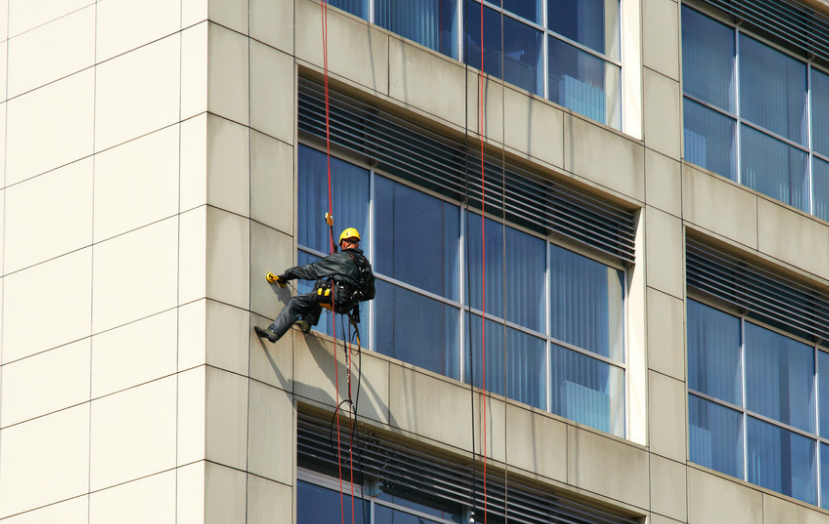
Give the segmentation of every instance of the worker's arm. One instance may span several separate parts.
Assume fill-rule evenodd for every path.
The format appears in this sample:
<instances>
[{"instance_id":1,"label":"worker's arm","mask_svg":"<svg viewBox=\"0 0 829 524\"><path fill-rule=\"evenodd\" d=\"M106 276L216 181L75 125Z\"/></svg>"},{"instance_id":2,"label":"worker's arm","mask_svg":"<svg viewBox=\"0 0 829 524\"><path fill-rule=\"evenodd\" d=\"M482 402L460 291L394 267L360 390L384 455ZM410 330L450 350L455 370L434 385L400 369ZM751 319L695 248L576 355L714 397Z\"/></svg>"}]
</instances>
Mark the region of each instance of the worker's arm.
<instances>
[{"instance_id":1,"label":"worker's arm","mask_svg":"<svg viewBox=\"0 0 829 524\"><path fill-rule=\"evenodd\" d=\"M302 266L298 266L288 269L278 277L285 280L301 279L315 280L327 277L342 272L342 262L338 253L327 257L321 260Z\"/></svg>"}]
</instances>

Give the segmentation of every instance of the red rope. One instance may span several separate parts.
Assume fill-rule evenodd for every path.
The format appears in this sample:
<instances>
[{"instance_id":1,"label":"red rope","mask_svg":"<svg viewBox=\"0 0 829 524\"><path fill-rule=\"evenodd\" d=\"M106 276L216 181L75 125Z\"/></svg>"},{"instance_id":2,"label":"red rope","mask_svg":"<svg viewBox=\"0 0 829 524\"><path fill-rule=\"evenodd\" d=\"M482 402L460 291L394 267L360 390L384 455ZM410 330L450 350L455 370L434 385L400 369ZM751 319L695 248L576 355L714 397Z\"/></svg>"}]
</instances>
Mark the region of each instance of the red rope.
<instances>
[{"instance_id":1,"label":"red rope","mask_svg":"<svg viewBox=\"0 0 829 524\"><path fill-rule=\"evenodd\" d=\"M481 66L479 92L479 134L480 138L481 188L482 226L481 230L482 240L482 372L482 390L481 394L483 415L483 480L484 502L484 524L487 522L487 412L486 379L486 338L485 334L486 292L486 251L485 228L485 181L484 158L484 9L483 2L480 2L480 40Z\"/></svg>"}]
</instances>

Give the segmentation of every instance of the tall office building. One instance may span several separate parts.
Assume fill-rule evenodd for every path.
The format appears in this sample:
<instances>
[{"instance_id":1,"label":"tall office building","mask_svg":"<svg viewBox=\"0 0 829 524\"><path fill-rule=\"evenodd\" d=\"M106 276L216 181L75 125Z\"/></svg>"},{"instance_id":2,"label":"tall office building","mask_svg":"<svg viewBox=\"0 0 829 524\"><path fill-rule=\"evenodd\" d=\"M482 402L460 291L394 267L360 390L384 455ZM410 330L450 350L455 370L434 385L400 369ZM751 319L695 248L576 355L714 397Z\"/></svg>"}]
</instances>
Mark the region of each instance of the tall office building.
<instances>
[{"instance_id":1,"label":"tall office building","mask_svg":"<svg viewBox=\"0 0 829 524\"><path fill-rule=\"evenodd\" d=\"M0 197L0 524L127 524L541 523L756 524L829 522L829 3L819 0L497 0L336 0L326 6L308 0L0 0L2 190ZM256 338L251 328L267 326L292 294L312 289L307 281L282 290L263 278L329 253L329 198L335 233L355 226L377 277L377 297L362 306L359 332L328 313L308 337L295 328L275 345Z\"/></svg>"}]
</instances>

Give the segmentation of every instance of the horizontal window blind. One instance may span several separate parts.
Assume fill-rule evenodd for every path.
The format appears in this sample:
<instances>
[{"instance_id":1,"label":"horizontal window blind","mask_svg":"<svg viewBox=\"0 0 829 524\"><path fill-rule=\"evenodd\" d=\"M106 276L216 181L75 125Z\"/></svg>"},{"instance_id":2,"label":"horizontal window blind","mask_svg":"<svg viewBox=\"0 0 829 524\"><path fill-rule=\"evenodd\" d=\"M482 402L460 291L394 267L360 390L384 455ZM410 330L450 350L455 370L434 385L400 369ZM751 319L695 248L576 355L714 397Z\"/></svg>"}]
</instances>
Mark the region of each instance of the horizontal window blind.
<instances>
[{"instance_id":1,"label":"horizontal window blind","mask_svg":"<svg viewBox=\"0 0 829 524\"><path fill-rule=\"evenodd\" d=\"M747 311L749 315L801 337L814 340L829 341L829 295L794 281L692 238L686 238L686 270L688 287L712 296Z\"/></svg>"},{"instance_id":2,"label":"horizontal window blind","mask_svg":"<svg viewBox=\"0 0 829 524\"><path fill-rule=\"evenodd\" d=\"M329 90L331 145L344 149L389 173L467 204L472 208L481 209L481 184L480 151L459 140L451 139L338 91ZM632 211L536 174L509 162L503 165L500 157L486 155L484 159L484 181L486 210L505 219L541 232L558 234L603 252L623 263L634 263L635 217ZM304 137L324 140L326 135L324 89L319 83L300 77L298 108L299 133Z\"/></svg>"},{"instance_id":3,"label":"horizontal window blind","mask_svg":"<svg viewBox=\"0 0 829 524\"><path fill-rule=\"evenodd\" d=\"M480 469L474 474L470 464L462 464L415 449L401 442L394 441L379 434L369 433L362 428L354 443L353 460L355 472L379 480L384 487L443 504L454 504L483 510L483 478ZM637 524L637 519L617 515L604 510L511 480L505 490L503 473L487 475L487 509L489 517L505 518L510 522L526 524ZM336 438L331 427L332 420L300 412L297 418L297 453L298 467L337 472ZM346 429L341 441L341 455L347 458L350 430ZM345 468L342 476L349 479L349 474ZM349 465L345 458L344 467Z\"/></svg>"}]
</instances>

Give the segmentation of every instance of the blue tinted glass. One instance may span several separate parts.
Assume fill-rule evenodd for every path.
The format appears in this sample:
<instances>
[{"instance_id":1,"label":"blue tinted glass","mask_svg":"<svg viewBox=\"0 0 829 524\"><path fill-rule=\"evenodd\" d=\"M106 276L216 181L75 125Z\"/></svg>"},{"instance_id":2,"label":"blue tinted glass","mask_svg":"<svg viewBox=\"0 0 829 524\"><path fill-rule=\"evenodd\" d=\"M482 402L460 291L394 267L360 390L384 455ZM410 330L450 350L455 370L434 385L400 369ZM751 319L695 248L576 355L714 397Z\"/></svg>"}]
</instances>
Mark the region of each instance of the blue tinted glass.
<instances>
[{"instance_id":1,"label":"blue tinted glass","mask_svg":"<svg viewBox=\"0 0 829 524\"><path fill-rule=\"evenodd\" d=\"M406 513L402 511L386 507L378 504L375 508L375 517L374 524L438 524L438 521L428 519L418 516Z\"/></svg>"},{"instance_id":2,"label":"blue tinted glass","mask_svg":"<svg viewBox=\"0 0 829 524\"><path fill-rule=\"evenodd\" d=\"M806 65L741 33L740 40L740 105L743 118L785 137L802 144L807 145Z\"/></svg>"},{"instance_id":3,"label":"blue tinted glass","mask_svg":"<svg viewBox=\"0 0 829 524\"><path fill-rule=\"evenodd\" d=\"M825 508L829 508L829 475L825 473L829 471L829 445L821 444L820 447L820 455L821 459L820 462L822 475L821 476L821 507Z\"/></svg>"},{"instance_id":4,"label":"blue tinted glass","mask_svg":"<svg viewBox=\"0 0 829 524\"><path fill-rule=\"evenodd\" d=\"M375 23L393 32L453 58L458 58L457 42L457 0L375 0Z\"/></svg>"},{"instance_id":5,"label":"blue tinted glass","mask_svg":"<svg viewBox=\"0 0 829 524\"><path fill-rule=\"evenodd\" d=\"M620 436L624 436L624 374L622 370L606 363L553 344L552 354L551 412L600 430Z\"/></svg>"},{"instance_id":6,"label":"blue tinted glass","mask_svg":"<svg viewBox=\"0 0 829 524\"><path fill-rule=\"evenodd\" d=\"M813 155L812 172L813 214L819 218L829 221L829 164Z\"/></svg>"},{"instance_id":7,"label":"blue tinted glass","mask_svg":"<svg viewBox=\"0 0 829 524\"><path fill-rule=\"evenodd\" d=\"M328 5L341 9L364 19L368 20L368 11L367 6L368 0L328 0Z\"/></svg>"},{"instance_id":8,"label":"blue tinted glass","mask_svg":"<svg viewBox=\"0 0 829 524\"><path fill-rule=\"evenodd\" d=\"M605 53L607 48L612 47L615 42L606 42L605 33L605 0L556 0L548 2L548 25L549 29L571 40L575 41L600 53ZM615 13L606 13L610 16L615 16ZM618 7L614 6L613 11L618 11ZM607 24L611 27L615 24Z\"/></svg>"},{"instance_id":9,"label":"blue tinted glass","mask_svg":"<svg viewBox=\"0 0 829 524\"><path fill-rule=\"evenodd\" d=\"M811 79L811 86L812 100L811 105L812 111L813 149L818 152L829 157L829 75L817 70L813 67L811 70L812 74Z\"/></svg>"},{"instance_id":10,"label":"blue tinted glass","mask_svg":"<svg viewBox=\"0 0 829 524\"><path fill-rule=\"evenodd\" d=\"M442 504L429 500L421 499L421 502L416 502L407 498L408 494L402 496L381 492L376 499L393 503L394 504L423 513L451 521L461 523L464 511L460 505L448 504ZM375 509L375 516L377 516L381 508L392 511L381 505L377 505ZM392 515L392 513L383 513L386 515ZM401 515L401 513L396 513L396 515ZM411 498L417 498L415 495ZM375 521L376 524L381 521Z\"/></svg>"},{"instance_id":11,"label":"blue tinted glass","mask_svg":"<svg viewBox=\"0 0 829 524\"><path fill-rule=\"evenodd\" d=\"M374 268L379 273L456 301L459 295L458 268L460 225L460 211L458 207L378 175L375 179L375 226L376 242Z\"/></svg>"},{"instance_id":12,"label":"blue tinted glass","mask_svg":"<svg viewBox=\"0 0 829 524\"><path fill-rule=\"evenodd\" d=\"M740 319L689 299L687 307L688 380L690 389L712 396L735 405L742 405Z\"/></svg>"},{"instance_id":13,"label":"blue tinted glass","mask_svg":"<svg viewBox=\"0 0 829 524\"><path fill-rule=\"evenodd\" d=\"M735 45L734 30L683 5L682 10L682 51L683 85L684 92L730 112L735 112ZM725 172L714 170L723 175ZM698 165L707 166L695 161Z\"/></svg>"},{"instance_id":14,"label":"blue tinted glass","mask_svg":"<svg viewBox=\"0 0 829 524\"><path fill-rule=\"evenodd\" d=\"M537 23L541 23L542 5L542 0L500 0L505 10ZM498 4L499 0L494 0L492 4Z\"/></svg>"},{"instance_id":15,"label":"blue tinted glass","mask_svg":"<svg viewBox=\"0 0 829 524\"><path fill-rule=\"evenodd\" d=\"M543 333L545 316L545 274L546 270L545 241L514 229L506 227L506 266L505 275L506 297L506 320L534 330Z\"/></svg>"},{"instance_id":16,"label":"blue tinted glass","mask_svg":"<svg viewBox=\"0 0 829 524\"><path fill-rule=\"evenodd\" d=\"M747 322L745 326L746 362L746 407L752 411L809 432L815 433L814 411L815 407L814 374L814 351L811 347L769 330Z\"/></svg>"},{"instance_id":17,"label":"blue tinted glass","mask_svg":"<svg viewBox=\"0 0 829 524\"><path fill-rule=\"evenodd\" d=\"M504 226L490 219L485 220L485 233L482 232L481 216L473 213L467 213L467 234L468 290L469 302L472 307L478 310L482 310L482 298L484 293L482 274L485 269L486 276L486 312L500 317L504 315L503 285L504 271L503 259L504 233ZM485 234L486 265L483 265L483 253L482 235Z\"/></svg>"},{"instance_id":18,"label":"blue tinted glass","mask_svg":"<svg viewBox=\"0 0 829 524\"><path fill-rule=\"evenodd\" d=\"M618 128L620 124L619 116L620 90L620 69L616 66L552 37L549 39L549 75L548 98L552 101L576 112L605 124Z\"/></svg>"},{"instance_id":19,"label":"blue tinted glass","mask_svg":"<svg viewBox=\"0 0 829 524\"><path fill-rule=\"evenodd\" d=\"M375 351L455 379L460 380L459 357L459 310L423 296L378 280L374 308L376 319Z\"/></svg>"},{"instance_id":20,"label":"blue tinted glass","mask_svg":"<svg viewBox=\"0 0 829 524\"><path fill-rule=\"evenodd\" d=\"M297 482L297 524L308 524L341 523L343 515L341 511L340 493L335 491L302 481ZM354 510L354 517L352 521L351 502L350 494L343 494L343 506L347 508L345 512L345 523L350 524L365 524L370 522L370 502L362 499L355 498Z\"/></svg>"},{"instance_id":21,"label":"blue tinted glass","mask_svg":"<svg viewBox=\"0 0 829 524\"><path fill-rule=\"evenodd\" d=\"M327 163L325 154L300 144L298 151L298 241L300 245L326 253L330 252L330 237L329 228L325 221L325 215L329 209ZM360 232L363 246L368 246L370 234L368 227L369 177L368 171L331 156L331 177L333 208L335 221L334 228L334 242L336 243L340 232L347 227L354 227Z\"/></svg>"},{"instance_id":22,"label":"blue tinted glass","mask_svg":"<svg viewBox=\"0 0 829 524\"><path fill-rule=\"evenodd\" d=\"M724 407L697 397L689 394L689 441L690 461L738 478L744 478L742 417L739 412Z\"/></svg>"},{"instance_id":23,"label":"blue tinted glass","mask_svg":"<svg viewBox=\"0 0 829 524\"><path fill-rule=\"evenodd\" d=\"M829 354L824 351L818 351L818 367L819 387L820 411L819 415L820 419L820 435L825 438L829 438ZM823 469L828 473L825 475L829 481L829 469Z\"/></svg>"},{"instance_id":24,"label":"blue tinted glass","mask_svg":"<svg viewBox=\"0 0 829 524\"><path fill-rule=\"evenodd\" d=\"M598 262L551 244L550 258L550 335L559 340L619 361L623 360L623 273Z\"/></svg>"},{"instance_id":25,"label":"blue tinted glass","mask_svg":"<svg viewBox=\"0 0 829 524\"><path fill-rule=\"evenodd\" d=\"M773 425L749 417L747 431L747 441L748 481L758 485L793 497L812 504L816 503L817 490L816 471L815 441Z\"/></svg>"},{"instance_id":26,"label":"blue tinted glass","mask_svg":"<svg viewBox=\"0 0 829 524\"><path fill-rule=\"evenodd\" d=\"M506 328L506 352L504 348L505 327L501 324L486 320L486 390L546 410L546 365L545 344L543 340L510 328ZM471 367L475 386L482 387L484 381L483 370L482 334L481 319L478 315L472 315L468 338L471 342L473 363ZM470 383L469 370L465 382ZM506 357L506 370L503 368Z\"/></svg>"},{"instance_id":27,"label":"blue tinted glass","mask_svg":"<svg viewBox=\"0 0 829 524\"><path fill-rule=\"evenodd\" d=\"M736 163L736 136L735 132L736 126L735 120L709 109L686 98L683 103L684 117L684 145L685 157L688 161L735 181L737 180Z\"/></svg>"},{"instance_id":28,"label":"blue tinted glass","mask_svg":"<svg viewBox=\"0 0 829 524\"><path fill-rule=\"evenodd\" d=\"M808 154L747 126L742 126L742 152L741 183L771 197L808 212L809 205L807 169Z\"/></svg>"}]
</instances>

